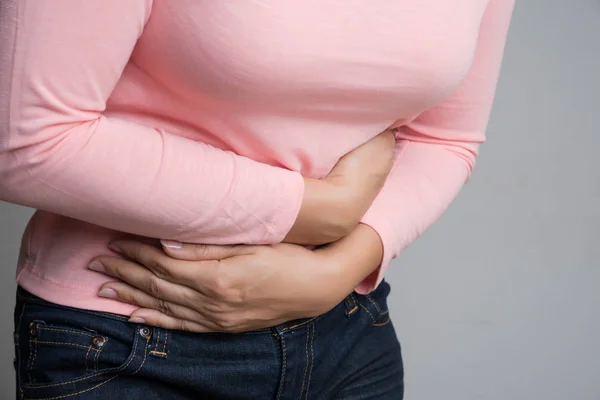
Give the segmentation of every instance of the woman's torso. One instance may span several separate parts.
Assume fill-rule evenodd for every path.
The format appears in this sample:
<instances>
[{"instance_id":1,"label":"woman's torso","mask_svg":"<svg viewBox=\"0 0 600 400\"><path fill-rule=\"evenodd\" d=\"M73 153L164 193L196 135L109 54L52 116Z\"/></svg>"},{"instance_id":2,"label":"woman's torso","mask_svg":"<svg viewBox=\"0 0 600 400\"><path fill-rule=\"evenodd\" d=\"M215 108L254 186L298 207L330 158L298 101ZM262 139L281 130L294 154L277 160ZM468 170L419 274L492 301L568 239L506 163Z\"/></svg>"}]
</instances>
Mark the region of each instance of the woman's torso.
<instances>
[{"instance_id":1,"label":"woman's torso","mask_svg":"<svg viewBox=\"0 0 600 400\"><path fill-rule=\"evenodd\" d=\"M487 0L387 0L374 3L363 0L313 0L299 1L253 0L244 1L154 0L151 15L126 67L107 104L106 115L139 123L202 142L269 164L299 171L304 175L318 178L326 175L340 157L388 127L402 125L452 94L469 70ZM133 306L98 298L95 292L105 280L85 267L94 256L107 253L106 243L120 233L39 210L25 232L19 265L19 283L33 293L49 301L81 308L127 314Z\"/></svg>"}]
</instances>

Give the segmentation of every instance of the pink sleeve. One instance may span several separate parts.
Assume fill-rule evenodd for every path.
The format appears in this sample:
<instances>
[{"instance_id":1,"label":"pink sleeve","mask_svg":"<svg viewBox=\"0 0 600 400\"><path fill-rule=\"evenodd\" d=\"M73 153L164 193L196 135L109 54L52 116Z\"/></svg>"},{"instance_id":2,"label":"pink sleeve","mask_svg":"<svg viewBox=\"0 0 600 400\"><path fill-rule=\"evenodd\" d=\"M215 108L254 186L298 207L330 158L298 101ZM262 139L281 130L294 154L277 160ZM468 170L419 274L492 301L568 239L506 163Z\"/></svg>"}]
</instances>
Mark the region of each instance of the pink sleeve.
<instances>
[{"instance_id":1,"label":"pink sleeve","mask_svg":"<svg viewBox=\"0 0 600 400\"><path fill-rule=\"evenodd\" d=\"M0 27L0 199L48 211L117 230L152 237L219 244L234 243L271 243L280 241L293 225L301 204L304 189L301 174L270 166L147 126L140 125L104 115L105 104L122 73L150 15L152 4L150 0L57 1L3 0Z\"/></svg>"},{"instance_id":2,"label":"pink sleeve","mask_svg":"<svg viewBox=\"0 0 600 400\"><path fill-rule=\"evenodd\" d=\"M437 106L423 113L408 125L398 128L396 135L398 143L395 165L384 187L362 221L377 231L383 243L384 254L381 266L358 286L357 293L368 293L377 287L390 263L404 248L416 240L446 209L469 177L475 162L479 146L483 142L498 78L506 37L514 2L510 0L490 0L481 24L475 58L470 71L458 90L449 98Z\"/></svg>"}]
</instances>

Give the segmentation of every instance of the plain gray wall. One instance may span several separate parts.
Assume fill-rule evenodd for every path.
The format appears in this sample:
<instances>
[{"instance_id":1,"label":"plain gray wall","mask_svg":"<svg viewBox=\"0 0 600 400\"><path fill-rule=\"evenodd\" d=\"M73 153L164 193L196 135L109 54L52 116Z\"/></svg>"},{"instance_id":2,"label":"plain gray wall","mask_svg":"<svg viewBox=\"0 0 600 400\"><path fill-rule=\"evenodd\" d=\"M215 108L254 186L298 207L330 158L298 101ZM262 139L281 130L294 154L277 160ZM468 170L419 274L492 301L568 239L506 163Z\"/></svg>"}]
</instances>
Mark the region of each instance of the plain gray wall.
<instances>
[{"instance_id":1,"label":"plain gray wall","mask_svg":"<svg viewBox=\"0 0 600 400\"><path fill-rule=\"evenodd\" d=\"M519 0L515 11L487 141L472 179L443 218L397 260L387 278L394 286L390 301L394 321L403 346L406 368L407 400L600 400L600 166L597 155L600 150L599 110L600 82L600 0ZM12 309L14 302L14 273L19 240L31 210L2 203L0 207L0 255L4 264L0 281L2 297L0 335L1 384L0 399L12 399L13 382Z\"/></svg>"}]
</instances>

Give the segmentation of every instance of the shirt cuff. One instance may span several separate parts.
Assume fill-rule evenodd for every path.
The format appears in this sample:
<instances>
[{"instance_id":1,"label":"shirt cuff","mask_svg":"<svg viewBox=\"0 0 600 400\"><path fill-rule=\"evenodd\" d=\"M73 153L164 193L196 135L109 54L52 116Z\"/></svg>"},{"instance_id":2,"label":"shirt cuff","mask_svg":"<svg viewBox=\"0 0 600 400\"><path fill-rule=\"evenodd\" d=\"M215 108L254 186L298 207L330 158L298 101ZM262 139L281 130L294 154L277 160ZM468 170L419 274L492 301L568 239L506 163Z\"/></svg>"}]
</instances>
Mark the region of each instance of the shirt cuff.
<instances>
[{"instance_id":1,"label":"shirt cuff","mask_svg":"<svg viewBox=\"0 0 600 400\"><path fill-rule=\"evenodd\" d=\"M378 215L377 213L369 211L363 218L361 223L370 226L380 237L383 247L383 256L380 266L375 270L354 289L359 294L368 294L377 288L384 278L385 273L389 267L392 261L397 255L395 235L389 220L386 216Z\"/></svg>"}]
</instances>

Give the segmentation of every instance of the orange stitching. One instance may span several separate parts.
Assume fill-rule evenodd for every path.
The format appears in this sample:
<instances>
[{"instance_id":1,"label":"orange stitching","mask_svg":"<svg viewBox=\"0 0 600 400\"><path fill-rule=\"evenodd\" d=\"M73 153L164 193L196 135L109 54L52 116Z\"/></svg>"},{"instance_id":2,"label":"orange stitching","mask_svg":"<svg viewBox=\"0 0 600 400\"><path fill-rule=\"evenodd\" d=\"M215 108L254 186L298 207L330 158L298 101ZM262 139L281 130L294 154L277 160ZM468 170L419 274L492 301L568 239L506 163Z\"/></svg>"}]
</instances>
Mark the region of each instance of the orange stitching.
<instances>
[{"instance_id":1,"label":"orange stitching","mask_svg":"<svg viewBox=\"0 0 600 400\"><path fill-rule=\"evenodd\" d=\"M313 322L309 328L309 332L312 327L311 340L311 366L309 372L307 388L306 393L306 400L308 400L308 397L311 379L312 375L312 371L314 366L314 339L315 329L315 325Z\"/></svg>"},{"instance_id":2,"label":"orange stitching","mask_svg":"<svg viewBox=\"0 0 600 400\"><path fill-rule=\"evenodd\" d=\"M38 329L41 330L51 331L66 332L74 333L75 334L88 336L93 338L94 337L99 335L94 335L83 332L81 332L73 330L60 328L50 328L46 327L38 326Z\"/></svg>"},{"instance_id":3,"label":"orange stitching","mask_svg":"<svg viewBox=\"0 0 600 400\"><path fill-rule=\"evenodd\" d=\"M371 318L374 324L376 321L376 320L366 307L365 308L362 304L358 303L360 307L364 309L368 314Z\"/></svg>"},{"instance_id":4,"label":"orange stitching","mask_svg":"<svg viewBox=\"0 0 600 400\"><path fill-rule=\"evenodd\" d=\"M134 375L138 373L144 365L147 358L149 343L150 345L150 341L148 338L147 341L144 353L144 358L141 364L132 375Z\"/></svg>"},{"instance_id":5,"label":"orange stitching","mask_svg":"<svg viewBox=\"0 0 600 400\"><path fill-rule=\"evenodd\" d=\"M88 348L88 350L86 354L85 359L86 375L88 372L88 357L90 352L92 348L92 346L91 344Z\"/></svg>"},{"instance_id":6,"label":"orange stitching","mask_svg":"<svg viewBox=\"0 0 600 400\"><path fill-rule=\"evenodd\" d=\"M41 344L54 344L67 345L76 347L80 347L88 350L89 346L66 342L59 342L47 341L43 341L33 340L33 342Z\"/></svg>"},{"instance_id":7,"label":"orange stitching","mask_svg":"<svg viewBox=\"0 0 600 400\"><path fill-rule=\"evenodd\" d=\"M157 351L153 351L155 350L151 351L150 350L150 354L157 354L166 356L167 354L168 353Z\"/></svg>"},{"instance_id":8,"label":"orange stitching","mask_svg":"<svg viewBox=\"0 0 600 400\"><path fill-rule=\"evenodd\" d=\"M114 370L105 371L96 373L85 377L80 378L76 380L64 382L45 385L41 386L23 385L24 388L38 389L59 386L63 386L69 384L76 383L85 380L98 376L109 373L119 372L127 368L129 365L136 357L135 351L137 350L138 335L135 335L134 342L132 346L133 350L133 354L131 358L127 364ZM45 400L51 400L50 398Z\"/></svg>"},{"instance_id":9,"label":"orange stitching","mask_svg":"<svg viewBox=\"0 0 600 400\"><path fill-rule=\"evenodd\" d=\"M293 329L294 329L307 324L319 317L314 317L308 320L293 326L284 328L280 331L283 332L287 331Z\"/></svg>"},{"instance_id":10,"label":"orange stitching","mask_svg":"<svg viewBox=\"0 0 600 400\"><path fill-rule=\"evenodd\" d=\"M30 338L28 342L29 346L29 357L27 367L29 380L33 380L31 378L31 371L30 371L33 367L33 362L34 358L35 348L32 343L33 342L35 341Z\"/></svg>"},{"instance_id":11,"label":"orange stitching","mask_svg":"<svg viewBox=\"0 0 600 400\"><path fill-rule=\"evenodd\" d=\"M305 351L305 355L306 361L305 367L302 384L300 395L300 399L302 399L302 396L304 392L304 388L306 381L306 376L308 368L309 361L308 356L308 348L309 338L310 328L308 333L307 331L306 338Z\"/></svg>"},{"instance_id":12,"label":"orange stitching","mask_svg":"<svg viewBox=\"0 0 600 400\"><path fill-rule=\"evenodd\" d=\"M381 309L377 303L372 299L370 295L365 295L365 296L375 307L381 316L383 313Z\"/></svg>"},{"instance_id":13,"label":"orange stitching","mask_svg":"<svg viewBox=\"0 0 600 400\"><path fill-rule=\"evenodd\" d=\"M391 319L387 319L385 322L381 323L373 323L372 326L377 326L375 327L384 326L390 323L391 321Z\"/></svg>"},{"instance_id":14,"label":"orange stitching","mask_svg":"<svg viewBox=\"0 0 600 400\"><path fill-rule=\"evenodd\" d=\"M97 385L79 392L75 393L58 396L49 398L44 398L30 399L33 400L55 400L73 396L88 392L97 388L111 381L119 376L120 375L115 375L117 376L112 377L105 381Z\"/></svg>"},{"instance_id":15,"label":"orange stitching","mask_svg":"<svg viewBox=\"0 0 600 400\"><path fill-rule=\"evenodd\" d=\"M168 332L169 331L165 330L165 341L163 345L163 350L162 352L166 354L166 347L168 339Z\"/></svg>"},{"instance_id":16,"label":"orange stitching","mask_svg":"<svg viewBox=\"0 0 600 400\"><path fill-rule=\"evenodd\" d=\"M357 305L357 301L355 296L353 292L352 294L351 292L350 297L352 300L355 307Z\"/></svg>"},{"instance_id":17,"label":"orange stitching","mask_svg":"<svg viewBox=\"0 0 600 400\"><path fill-rule=\"evenodd\" d=\"M281 399L281 394L283 389L284 381L285 383L286 367L286 350L285 341L283 335L279 335L279 338L281 342L282 346L282 377L277 396L277 400Z\"/></svg>"},{"instance_id":18,"label":"orange stitching","mask_svg":"<svg viewBox=\"0 0 600 400\"><path fill-rule=\"evenodd\" d=\"M352 315L354 312L358 310L358 306L355 305L352 309L348 311L348 315Z\"/></svg>"},{"instance_id":19,"label":"orange stitching","mask_svg":"<svg viewBox=\"0 0 600 400\"><path fill-rule=\"evenodd\" d=\"M157 329L158 332L155 344L155 346L153 347L158 348L159 341L160 337L161 329Z\"/></svg>"}]
</instances>

